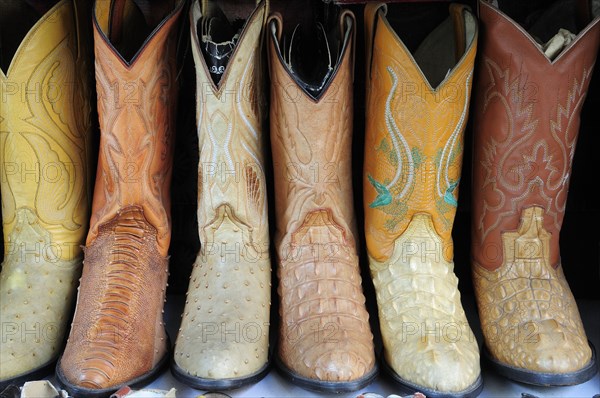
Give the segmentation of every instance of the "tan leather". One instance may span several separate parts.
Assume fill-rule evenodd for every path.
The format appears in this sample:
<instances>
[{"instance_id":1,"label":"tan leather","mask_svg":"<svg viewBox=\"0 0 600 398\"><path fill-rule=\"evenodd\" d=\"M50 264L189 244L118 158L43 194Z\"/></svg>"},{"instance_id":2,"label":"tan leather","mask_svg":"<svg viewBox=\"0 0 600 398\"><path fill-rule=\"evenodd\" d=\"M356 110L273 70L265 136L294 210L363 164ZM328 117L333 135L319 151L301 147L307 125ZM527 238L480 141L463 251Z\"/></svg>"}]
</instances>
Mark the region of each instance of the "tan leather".
<instances>
[{"instance_id":1,"label":"tan leather","mask_svg":"<svg viewBox=\"0 0 600 398\"><path fill-rule=\"evenodd\" d=\"M562 273L559 250L559 234L564 214L571 168L579 126L579 113L586 94L600 41L600 19L596 19L577 35L576 39L551 62L526 32L497 8L482 2L480 6L482 23L485 30L474 121L475 135L473 196L473 274L482 326L487 346L494 358L510 366L549 373L564 373L576 371L589 362L591 355L575 302Z\"/></svg>"},{"instance_id":2,"label":"tan leather","mask_svg":"<svg viewBox=\"0 0 600 398\"><path fill-rule=\"evenodd\" d=\"M84 39L78 36L78 13L73 1L62 0L39 19L22 39L7 71L0 71L0 164L4 253L0 278L0 322L1 326L0 382L28 373L56 359L62 347L78 278L81 272L82 252L80 247L84 239L89 215L90 191L89 167L91 135L88 70ZM6 18L26 17L18 13L19 3L4 4L0 22L5 28L15 22Z\"/></svg>"},{"instance_id":3,"label":"tan leather","mask_svg":"<svg viewBox=\"0 0 600 398\"><path fill-rule=\"evenodd\" d=\"M203 9L196 0L190 12L192 49L196 66L197 102L197 122L200 153L198 171L198 222L201 247L191 275L182 322L175 348L174 360L177 366L191 376L206 379L237 379L247 377L261 371L268 363L271 268L269 252L269 236L266 183L264 170L265 106L264 53L261 40L267 7L264 1L255 7L251 1L241 36L218 87L214 85L200 48L198 22L210 6L206 4Z\"/></svg>"},{"instance_id":4,"label":"tan leather","mask_svg":"<svg viewBox=\"0 0 600 398\"><path fill-rule=\"evenodd\" d=\"M464 391L479 383L480 372L478 347L461 305L457 279L453 271L453 249L451 234L457 202L457 192L462 163L463 133L468 114L472 76L477 44L476 19L465 6L450 5L450 17L431 33L412 55L386 19L387 8L382 4L368 4L365 14L366 39L372 52L366 54L367 90L364 183L365 231L371 272L376 290L385 361L404 382L431 390L448 393ZM428 79L439 81L434 89Z\"/></svg>"},{"instance_id":5,"label":"tan leather","mask_svg":"<svg viewBox=\"0 0 600 398\"><path fill-rule=\"evenodd\" d=\"M351 169L353 48L351 40L340 59L337 71L322 96L316 100L305 93L291 76L281 57L279 40L284 22L277 15L270 18L268 46L270 54L271 92L271 140L274 168L277 227L275 241L278 263L280 310L279 356L284 365L299 376L317 381L344 382L360 379L372 372L375 366L374 349L361 284L357 253L356 228L352 197ZM342 12L339 19L340 29L354 35L355 23L351 12Z\"/></svg>"},{"instance_id":6,"label":"tan leather","mask_svg":"<svg viewBox=\"0 0 600 398\"><path fill-rule=\"evenodd\" d=\"M178 19L184 2L178 1L139 50L131 63L127 63L115 48L116 42L101 27L106 25L112 2L98 0L95 7L94 32L96 60L96 75L101 135L100 148L91 222L85 254L85 264L72 328L59 370L67 382L80 388L97 389L113 388L146 374L165 356L168 349L162 315L168 271L167 251L170 237L169 200L172 154L172 139L175 132L176 76L175 54ZM123 22L124 30L140 29L125 18Z\"/></svg>"}]
</instances>

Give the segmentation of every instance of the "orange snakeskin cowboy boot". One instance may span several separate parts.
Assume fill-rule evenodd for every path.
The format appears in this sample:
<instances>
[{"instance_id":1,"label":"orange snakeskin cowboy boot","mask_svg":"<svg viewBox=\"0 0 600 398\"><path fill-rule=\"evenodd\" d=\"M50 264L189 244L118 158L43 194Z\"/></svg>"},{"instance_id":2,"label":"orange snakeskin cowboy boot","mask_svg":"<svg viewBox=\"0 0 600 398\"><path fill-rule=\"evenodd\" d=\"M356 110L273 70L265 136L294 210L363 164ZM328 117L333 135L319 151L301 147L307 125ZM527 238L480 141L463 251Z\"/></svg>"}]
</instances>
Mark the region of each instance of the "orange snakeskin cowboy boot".
<instances>
[{"instance_id":1,"label":"orange snakeskin cowboy boot","mask_svg":"<svg viewBox=\"0 0 600 398\"><path fill-rule=\"evenodd\" d=\"M44 377L51 372L63 346L74 303L77 281L80 275L83 255L81 248L87 231L91 198L90 170L91 148L90 88L88 52L91 37L78 25L87 20L83 3L69 0L36 2L42 9L33 8L25 1L4 1L0 2L0 121L0 166L4 244L4 256L0 278L0 392L8 384L21 384L25 381Z\"/></svg>"},{"instance_id":2,"label":"orange snakeskin cowboy boot","mask_svg":"<svg viewBox=\"0 0 600 398\"><path fill-rule=\"evenodd\" d=\"M478 346L461 305L458 281L453 271L453 247L451 234L457 203L458 187L462 164L463 133L468 114L472 76L477 44L477 24L474 16L467 7L456 4L450 5L448 17L419 42L406 33L411 30L403 24L406 8L399 12L398 5L368 4L365 11L367 93L364 180L365 231L370 267L376 292L384 351L385 367L395 380L409 389L422 392L429 397L470 397L478 395L482 388ZM401 37L412 38L410 46Z\"/></svg>"},{"instance_id":3,"label":"orange snakeskin cowboy boot","mask_svg":"<svg viewBox=\"0 0 600 398\"><path fill-rule=\"evenodd\" d=\"M313 14L295 25L283 26L288 20L277 13L271 16L267 25L271 80L271 138L274 166L277 230L274 238L279 262L280 325L278 363L280 371L293 382L305 388L328 392L352 391L363 387L373 380L377 373L372 336L362 290L357 252L356 229L352 198L351 165L353 43L356 23L353 14L331 4L320 6L326 9L329 18L318 15L319 9L315 10L319 23L315 24ZM289 20L298 22L308 2L297 2L298 9ZM310 58L315 64L306 63Z\"/></svg>"},{"instance_id":4,"label":"orange snakeskin cowboy boot","mask_svg":"<svg viewBox=\"0 0 600 398\"><path fill-rule=\"evenodd\" d=\"M207 1L194 1L190 12L192 49L196 65L197 101L197 124L200 151L198 173L198 220L201 248L192 271L183 317L175 348L172 372L177 379L198 389L219 390L236 388L258 381L268 373L271 272L266 184L264 171L265 129L265 87L263 29L267 14L267 3L253 0Z\"/></svg>"},{"instance_id":5,"label":"orange snakeskin cowboy boot","mask_svg":"<svg viewBox=\"0 0 600 398\"><path fill-rule=\"evenodd\" d=\"M176 77L176 52L178 20L185 1L97 0L93 17L96 63L96 75L101 136L100 149L90 225L85 252L85 261L73 323L65 351L57 366L57 379L74 396L106 396L121 386L140 384L153 378L168 361L169 344L164 327L162 313L168 273L168 250L170 239L170 186L177 86Z\"/></svg>"},{"instance_id":6,"label":"orange snakeskin cowboy boot","mask_svg":"<svg viewBox=\"0 0 600 398\"><path fill-rule=\"evenodd\" d=\"M474 125L475 134L473 200L473 278L487 354L497 372L517 381L543 385L570 385L586 381L596 373L594 354L588 343L575 301L563 273L559 249L559 236L566 204L570 173L580 122L580 111L588 88L600 41L600 19L580 18L580 26L568 26L576 11L573 6L569 16L560 2L551 7L529 26L527 30L494 6L481 2L480 8L483 36ZM535 41L534 36L549 44L543 46ZM554 26L556 20L564 24Z\"/></svg>"}]
</instances>

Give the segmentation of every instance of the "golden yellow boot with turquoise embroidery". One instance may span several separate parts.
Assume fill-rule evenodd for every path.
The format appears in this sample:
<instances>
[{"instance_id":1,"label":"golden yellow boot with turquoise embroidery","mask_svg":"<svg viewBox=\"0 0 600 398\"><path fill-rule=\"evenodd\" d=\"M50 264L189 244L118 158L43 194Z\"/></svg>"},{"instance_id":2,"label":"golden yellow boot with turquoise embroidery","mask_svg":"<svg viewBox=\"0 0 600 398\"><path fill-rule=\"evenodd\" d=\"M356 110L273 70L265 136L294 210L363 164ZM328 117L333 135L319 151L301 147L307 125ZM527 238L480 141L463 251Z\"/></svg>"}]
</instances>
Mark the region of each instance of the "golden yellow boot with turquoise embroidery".
<instances>
[{"instance_id":1,"label":"golden yellow boot with turquoise embroidery","mask_svg":"<svg viewBox=\"0 0 600 398\"><path fill-rule=\"evenodd\" d=\"M367 52L367 98L364 182L365 227L370 268L376 290L386 366L397 382L429 396L450 396L463 397L477 395L481 388L478 346L461 305L458 281L453 271L453 250L451 234L457 203L457 191L461 170L464 128L467 119L477 39L476 19L467 7L451 4L448 18L430 33L412 54L394 29L401 19L387 17L396 11L390 6L369 4L366 9L365 18Z\"/></svg>"},{"instance_id":2,"label":"golden yellow boot with turquoise embroidery","mask_svg":"<svg viewBox=\"0 0 600 398\"><path fill-rule=\"evenodd\" d=\"M86 30L77 28L76 21L88 21L72 0L63 0L46 9L33 9L24 2L0 1L1 58L0 85L0 149L2 213L5 252L0 277L0 323L1 327L0 386L43 376L62 348L82 263L81 245L86 237L89 213L89 152L90 113L85 38L80 36Z\"/></svg>"}]
</instances>

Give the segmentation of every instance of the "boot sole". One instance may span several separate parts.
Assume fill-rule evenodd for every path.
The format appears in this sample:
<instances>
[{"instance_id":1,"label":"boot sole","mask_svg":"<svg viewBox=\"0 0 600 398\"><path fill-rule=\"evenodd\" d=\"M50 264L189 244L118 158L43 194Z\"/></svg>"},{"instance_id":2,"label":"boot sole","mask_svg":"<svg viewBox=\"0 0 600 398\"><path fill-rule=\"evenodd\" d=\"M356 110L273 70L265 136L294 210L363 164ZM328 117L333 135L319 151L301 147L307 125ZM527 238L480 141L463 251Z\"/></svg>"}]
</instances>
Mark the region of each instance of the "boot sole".
<instances>
[{"instance_id":1,"label":"boot sole","mask_svg":"<svg viewBox=\"0 0 600 398\"><path fill-rule=\"evenodd\" d=\"M256 383L263 379L269 373L270 367L270 362L267 362L259 371L244 377L237 378L215 379L204 378L191 375L175 363L174 359L171 360L171 372L175 379L195 389L200 390L214 391L218 390L221 391L232 390Z\"/></svg>"},{"instance_id":2,"label":"boot sole","mask_svg":"<svg viewBox=\"0 0 600 398\"><path fill-rule=\"evenodd\" d=\"M428 398L473 398L478 396L483 390L483 381L481 375L479 375L476 381L469 387L461 391L444 391L434 390L411 382L406 380L399 375L389 366L385 360L382 360L383 365L382 366L385 371L393 380L404 388L409 392L413 394L419 392L423 394Z\"/></svg>"},{"instance_id":3,"label":"boot sole","mask_svg":"<svg viewBox=\"0 0 600 398\"><path fill-rule=\"evenodd\" d=\"M369 373L359 379L351 381L334 382L317 380L304 377L296 373L290 369L277 357L276 360L277 369L282 376L294 384L305 389L323 393L347 393L356 391L363 388L372 383L378 374L378 368L377 363Z\"/></svg>"},{"instance_id":4,"label":"boot sole","mask_svg":"<svg viewBox=\"0 0 600 398\"><path fill-rule=\"evenodd\" d=\"M56 379L58 384L71 395L78 398L96 398L111 397L109 396L124 386L128 386L135 389L144 387L159 376L168 364L169 353L167 352L154 368L143 375L120 384L120 385L104 389L91 389L78 386L67 381L60 366L60 358L56 366Z\"/></svg>"},{"instance_id":5,"label":"boot sole","mask_svg":"<svg viewBox=\"0 0 600 398\"><path fill-rule=\"evenodd\" d=\"M514 367L500 362L493 358L486 346L483 351L484 358L493 369L499 374L507 378L523 383L541 386L570 386L583 383L594 377L597 372L596 363L596 354L595 349L592 343L588 341L590 347L592 352L592 356L590 362L583 368L575 372L567 373L548 373L538 372L526 369Z\"/></svg>"},{"instance_id":6,"label":"boot sole","mask_svg":"<svg viewBox=\"0 0 600 398\"><path fill-rule=\"evenodd\" d=\"M20 386L29 381L36 380L40 380L52 374L57 358L55 358L50 361L32 370L22 374L13 377L8 379L0 380L0 391L4 390L7 387L12 384L15 385Z\"/></svg>"}]
</instances>

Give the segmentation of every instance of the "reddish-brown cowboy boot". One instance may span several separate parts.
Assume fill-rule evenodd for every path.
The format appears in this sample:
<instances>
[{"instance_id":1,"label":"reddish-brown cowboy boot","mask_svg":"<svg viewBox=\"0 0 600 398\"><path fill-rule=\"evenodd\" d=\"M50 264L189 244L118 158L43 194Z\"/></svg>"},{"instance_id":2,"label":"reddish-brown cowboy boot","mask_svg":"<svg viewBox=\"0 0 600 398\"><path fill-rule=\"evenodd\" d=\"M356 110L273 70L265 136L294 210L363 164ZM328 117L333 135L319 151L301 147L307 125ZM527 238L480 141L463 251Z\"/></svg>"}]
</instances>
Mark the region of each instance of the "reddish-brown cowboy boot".
<instances>
[{"instance_id":1,"label":"reddish-brown cowboy boot","mask_svg":"<svg viewBox=\"0 0 600 398\"><path fill-rule=\"evenodd\" d=\"M481 1L482 41L474 123L475 133L473 199L473 278L487 353L495 368L504 375L522 382L545 385L565 385L581 383L593 376L596 371L592 350L589 346L574 298L564 277L559 250L559 236L564 214L572 162L578 133L580 112L591 77L600 40L600 19L580 18L580 25L568 28L577 36L558 29L569 25L548 25L553 8L542 14L527 31L497 8ZM576 12L572 2L567 2L565 8L559 9L559 21L567 23ZM549 44L542 46L534 41L534 36Z\"/></svg>"}]
</instances>

